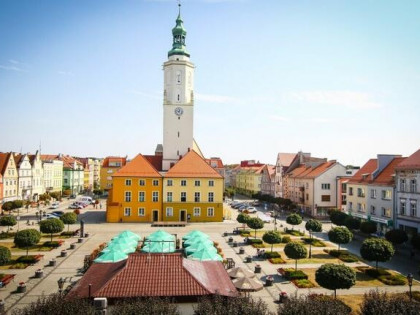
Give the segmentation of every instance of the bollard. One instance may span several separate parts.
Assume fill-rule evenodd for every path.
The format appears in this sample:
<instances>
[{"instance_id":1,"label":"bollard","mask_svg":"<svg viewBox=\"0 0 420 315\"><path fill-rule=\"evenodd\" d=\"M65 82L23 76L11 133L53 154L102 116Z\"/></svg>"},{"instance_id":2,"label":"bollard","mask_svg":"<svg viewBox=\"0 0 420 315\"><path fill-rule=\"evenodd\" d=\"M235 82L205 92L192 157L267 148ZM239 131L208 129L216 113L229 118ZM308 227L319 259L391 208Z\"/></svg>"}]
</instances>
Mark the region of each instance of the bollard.
<instances>
[{"instance_id":1,"label":"bollard","mask_svg":"<svg viewBox=\"0 0 420 315\"><path fill-rule=\"evenodd\" d=\"M83 242L83 238L78 238L78 243L82 243Z\"/></svg>"},{"instance_id":2,"label":"bollard","mask_svg":"<svg viewBox=\"0 0 420 315\"><path fill-rule=\"evenodd\" d=\"M244 254L245 252L244 248L241 247L239 250L239 254Z\"/></svg>"},{"instance_id":3,"label":"bollard","mask_svg":"<svg viewBox=\"0 0 420 315\"><path fill-rule=\"evenodd\" d=\"M231 243L233 242L233 237L229 237L228 242Z\"/></svg>"},{"instance_id":4,"label":"bollard","mask_svg":"<svg viewBox=\"0 0 420 315\"><path fill-rule=\"evenodd\" d=\"M19 284L17 288L17 292L20 293L25 293L27 288L25 283L23 282L19 283Z\"/></svg>"},{"instance_id":5,"label":"bollard","mask_svg":"<svg viewBox=\"0 0 420 315\"><path fill-rule=\"evenodd\" d=\"M35 278L42 278L43 276L43 270L41 269L39 269L35 271Z\"/></svg>"},{"instance_id":6,"label":"bollard","mask_svg":"<svg viewBox=\"0 0 420 315\"><path fill-rule=\"evenodd\" d=\"M62 250L61 253L61 257L66 257L67 255L67 251L66 250Z\"/></svg>"},{"instance_id":7,"label":"bollard","mask_svg":"<svg viewBox=\"0 0 420 315\"><path fill-rule=\"evenodd\" d=\"M266 286L272 286L273 284L274 278L271 276L267 276L266 279Z\"/></svg>"},{"instance_id":8,"label":"bollard","mask_svg":"<svg viewBox=\"0 0 420 315\"><path fill-rule=\"evenodd\" d=\"M251 256L247 256L246 258L246 262L249 263L253 262L252 261L252 257Z\"/></svg>"},{"instance_id":9,"label":"bollard","mask_svg":"<svg viewBox=\"0 0 420 315\"><path fill-rule=\"evenodd\" d=\"M56 266L56 260L55 259L51 259L49 262L49 266Z\"/></svg>"},{"instance_id":10,"label":"bollard","mask_svg":"<svg viewBox=\"0 0 420 315\"><path fill-rule=\"evenodd\" d=\"M238 243L236 241L234 242L233 243L233 247L238 247Z\"/></svg>"},{"instance_id":11,"label":"bollard","mask_svg":"<svg viewBox=\"0 0 420 315\"><path fill-rule=\"evenodd\" d=\"M75 249L76 248L76 244L75 243L71 243L73 244L70 244L70 249Z\"/></svg>"},{"instance_id":12,"label":"bollard","mask_svg":"<svg viewBox=\"0 0 420 315\"><path fill-rule=\"evenodd\" d=\"M258 263L255 267L255 268L254 272L257 273L261 273L261 267Z\"/></svg>"}]
</instances>

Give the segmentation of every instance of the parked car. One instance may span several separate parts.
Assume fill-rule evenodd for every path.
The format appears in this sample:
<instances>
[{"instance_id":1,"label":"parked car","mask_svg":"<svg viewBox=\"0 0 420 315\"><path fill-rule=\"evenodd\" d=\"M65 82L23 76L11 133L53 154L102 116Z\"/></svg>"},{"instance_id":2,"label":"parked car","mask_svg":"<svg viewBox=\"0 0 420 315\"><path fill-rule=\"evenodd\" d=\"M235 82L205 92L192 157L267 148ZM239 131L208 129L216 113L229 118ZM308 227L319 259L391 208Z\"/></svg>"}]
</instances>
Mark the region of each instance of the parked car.
<instances>
[{"instance_id":1,"label":"parked car","mask_svg":"<svg viewBox=\"0 0 420 315\"><path fill-rule=\"evenodd\" d=\"M53 214L47 214L46 219L59 219L59 217Z\"/></svg>"},{"instance_id":2,"label":"parked car","mask_svg":"<svg viewBox=\"0 0 420 315\"><path fill-rule=\"evenodd\" d=\"M69 206L69 209L83 209L83 206L77 204L73 204Z\"/></svg>"},{"instance_id":3,"label":"parked car","mask_svg":"<svg viewBox=\"0 0 420 315\"><path fill-rule=\"evenodd\" d=\"M258 210L254 207L249 207L246 209L248 212L249 213L256 213L257 211Z\"/></svg>"},{"instance_id":4,"label":"parked car","mask_svg":"<svg viewBox=\"0 0 420 315\"><path fill-rule=\"evenodd\" d=\"M75 199L76 197L76 195L75 194L71 194L69 197L69 199Z\"/></svg>"},{"instance_id":5,"label":"parked car","mask_svg":"<svg viewBox=\"0 0 420 315\"><path fill-rule=\"evenodd\" d=\"M54 211L50 214L52 214L56 216L60 217L65 213L62 211Z\"/></svg>"},{"instance_id":6,"label":"parked car","mask_svg":"<svg viewBox=\"0 0 420 315\"><path fill-rule=\"evenodd\" d=\"M248 209L248 206L246 205L244 205L240 207L237 209L241 212Z\"/></svg>"},{"instance_id":7,"label":"parked car","mask_svg":"<svg viewBox=\"0 0 420 315\"><path fill-rule=\"evenodd\" d=\"M58 209L59 206L56 204L50 204L52 205L48 208L51 209Z\"/></svg>"}]
</instances>

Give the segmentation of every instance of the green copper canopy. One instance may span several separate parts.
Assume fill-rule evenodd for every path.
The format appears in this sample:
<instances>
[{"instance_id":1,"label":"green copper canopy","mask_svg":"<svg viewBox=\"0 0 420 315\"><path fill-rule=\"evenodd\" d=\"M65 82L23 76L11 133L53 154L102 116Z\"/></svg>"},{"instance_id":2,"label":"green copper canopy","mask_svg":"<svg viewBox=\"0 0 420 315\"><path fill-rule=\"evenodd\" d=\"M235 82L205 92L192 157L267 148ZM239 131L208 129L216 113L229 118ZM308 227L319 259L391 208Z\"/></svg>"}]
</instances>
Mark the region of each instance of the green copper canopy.
<instances>
[{"instance_id":1,"label":"green copper canopy","mask_svg":"<svg viewBox=\"0 0 420 315\"><path fill-rule=\"evenodd\" d=\"M187 255L188 256L194 253L195 252L199 252L203 250L214 253L218 253L216 248L212 245L210 244L206 244L203 243L199 244L195 244L185 248L185 252Z\"/></svg>"},{"instance_id":2,"label":"green copper canopy","mask_svg":"<svg viewBox=\"0 0 420 315\"><path fill-rule=\"evenodd\" d=\"M202 249L202 250L194 252L194 253L188 256L188 259L204 261L210 261L208 260L217 261L223 261L223 258L218 254L211 250L206 249Z\"/></svg>"},{"instance_id":3,"label":"green copper canopy","mask_svg":"<svg viewBox=\"0 0 420 315\"><path fill-rule=\"evenodd\" d=\"M209 235L206 234L202 232L197 230L194 230L188 233L184 236L181 238L184 240L188 240L192 238L199 237L206 238L210 238Z\"/></svg>"},{"instance_id":4,"label":"green copper canopy","mask_svg":"<svg viewBox=\"0 0 420 315\"><path fill-rule=\"evenodd\" d=\"M103 254L94 260L94 262L99 263L112 263L127 259L128 257L128 255L122 252L118 251L111 251L107 253L105 253Z\"/></svg>"},{"instance_id":5,"label":"green copper canopy","mask_svg":"<svg viewBox=\"0 0 420 315\"><path fill-rule=\"evenodd\" d=\"M168 57L172 56L173 55L184 55L188 57L190 56L186 49L185 44L185 40L187 32L183 25L183 21L181 17L180 9L181 5L179 3L179 12L178 16L176 20L176 26L172 29L173 39L173 45L172 49L168 52Z\"/></svg>"}]
</instances>

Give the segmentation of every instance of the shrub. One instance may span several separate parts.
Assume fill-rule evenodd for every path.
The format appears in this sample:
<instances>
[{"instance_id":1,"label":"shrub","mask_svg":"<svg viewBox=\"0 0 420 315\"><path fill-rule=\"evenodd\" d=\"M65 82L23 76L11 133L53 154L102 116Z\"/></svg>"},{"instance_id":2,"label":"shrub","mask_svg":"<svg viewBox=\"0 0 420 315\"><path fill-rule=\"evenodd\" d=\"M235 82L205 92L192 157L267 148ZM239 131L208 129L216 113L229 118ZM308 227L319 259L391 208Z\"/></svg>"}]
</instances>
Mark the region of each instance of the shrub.
<instances>
[{"instance_id":1,"label":"shrub","mask_svg":"<svg viewBox=\"0 0 420 315\"><path fill-rule=\"evenodd\" d=\"M214 315L237 314L250 314L267 315L271 314L268 309L267 304L260 299L256 300L249 296L243 296L237 297L225 298L219 295L214 295L214 296L202 298L194 308L194 315L207 315L209 314Z\"/></svg>"},{"instance_id":2,"label":"shrub","mask_svg":"<svg viewBox=\"0 0 420 315\"><path fill-rule=\"evenodd\" d=\"M257 249L261 248L265 248L267 247L263 244L253 244L251 245L255 248L259 248Z\"/></svg>"},{"instance_id":3,"label":"shrub","mask_svg":"<svg viewBox=\"0 0 420 315\"><path fill-rule=\"evenodd\" d=\"M17 234L14 232L5 233L4 231L1 231L0 234L0 239L15 238L13 237Z\"/></svg>"},{"instance_id":4,"label":"shrub","mask_svg":"<svg viewBox=\"0 0 420 315\"><path fill-rule=\"evenodd\" d=\"M273 264L284 264L287 262L284 259L280 258L272 258L268 260Z\"/></svg>"},{"instance_id":5,"label":"shrub","mask_svg":"<svg viewBox=\"0 0 420 315\"><path fill-rule=\"evenodd\" d=\"M394 249L391 243L386 240L377 238L370 238L364 240L361 246L360 251L361 257L369 261L376 261L376 268L378 268L378 262L385 262L390 260L394 254Z\"/></svg>"},{"instance_id":6,"label":"shrub","mask_svg":"<svg viewBox=\"0 0 420 315\"><path fill-rule=\"evenodd\" d=\"M7 233L9 233L9 231L10 227L16 225L17 223L17 221L15 217L8 215L10 216L4 216L0 218L0 226L7 226Z\"/></svg>"},{"instance_id":7,"label":"shrub","mask_svg":"<svg viewBox=\"0 0 420 315\"><path fill-rule=\"evenodd\" d=\"M358 230L360 227L361 222L360 219L355 218L351 216L349 216L345 219L344 224L348 229L353 230Z\"/></svg>"},{"instance_id":8,"label":"shrub","mask_svg":"<svg viewBox=\"0 0 420 315\"><path fill-rule=\"evenodd\" d=\"M288 230L287 228L286 233L294 236L304 236L304 233L301 232L296 230Z\"/></svg>"},{"instance_id":9,"label":"shrub","mask_svg":"<svg viewBox=\"0 0 420 315\"><path fill-rule=\"evenodd\" d=\"M267 259L276 258L280 258L281 256L279 252L266 252L264 255L265 258Z\"/></svg>"},{"instance_id":10,"label":"shrub","mask_svg":"<svg viewBox=\"0 0 420 315\"><path fill-rule=\"evenodd\" d=\"M29 264L23 263L17 263L13 264L11 267L10 265L10 269L24 269L29 266L27 265Z\"/></svg>"},{"instance_id":11,"label":"shrub","mask_svg":"<svg viewBox=\"0 0 420 315\"><path fill-rule=\"evenodd\" d=\"M282 243L286 243L286 244L290 242L291 242L291 237L289 236L283 236L282 239Z\"/></svg>"},{"instance_id":12,"label":"shrub","mask_svg":"<svg viewBox=\"0 0 420 315\"><path fill-rule=\"evenodd\" d=\"M129 298L122 301L116 303L112 310L112 314L126 315L137 314L142 314L159 315L163 314L168 315L178 315L180 314L175 303L171 303L169 299L164 299L153 297L149 297L147 298Z\"/></svg>"},{"instance_id":13,"label":"shrub","mask_svg":"<svg viewBox=\"0 0 420 315\"><path fill-rule=\"evenodd\" d=\"M240 235L243 237L249 237L250 235L250 231L244 230L242 231L240 231Z\"/></svg>"},{"instance_id":14,"label":"shrub","mask_svg":"<svg viewBox=\"0 0 420 315\"><path fill-rule=\"evenodd\" d=\"M40 231L43 233L50 234L51 238L51 242L52 240L54 232L55 233L59 233L63 231L64 227L64 226L63 222L59 219L48 219L40 222Z\"/></svg>"},{"instance_id":15,"label":"shrub","mask_svg":"<svg viewBox=\"0 0 420 315\"><path fill-rule=\"evenodd\" d=\"M353 237L353 235L349 230L347 227L336 227L332 229L328 232L328 234L329 240L334 243L338 244L338 250L340 250L340 248L341 244L345 244L350 243Z\"/></svg>"},{"instance_id":16,"label":"shrub","mask_svg":"<svg viewBox=\"0 0 420 315\"><path fill-rule=\"evenodd\" d=\"M376 315L399 314L419 314L420 304L419 302L409 300L408 296L402 295L390 295L386 292L380 292L377 290L372 290L368 293L365 293L364 298L361 307L361 313L364 315Z\"/></svg>"},{"instance_id":17,"label":"shrub","mask_svg":"<svg viewBox=\"0 0 420 315\"><path fill-rule=\"evenodd\" d=\"M250 218L250 216L246 214L242 213L238 214L237 218L237 222L242 224L245 225Z\"/></svg>"},{"instance_id":18,"label":"shrub","mask_svg":"<svg viewBox=\"0 0 420 315\"><path fill-rule=\"evenodd\" d=\"M285 246L284 251L287 257L295 260L295 270L297 270L297 262L299 259L306 258L307 256L307 250L302 244L295 242L290 242Z\"/></svg>"},{"instance_id":19,"label":"shrub","mask_svg":"<svg viewBox=\"0 0 420 315\"><path fill-rule=\"evenodd\" d=\"M60 218L60 219L63 223L68 225L68 230L69 232L69 228L70 224L73 224L77 222L77 215L75 213L69 212L65 212Z\"/></svg>"},{"instance_id":20,"label":"shrub","mask_svg":"<svg viewBox=\"0 0 420 315\"><path fill-rule=\"evenodd\" d=\"M279 311L278 314L285 315L331 315L335 314L344 315L351 313L351 308L345 304L341 301L336 299L332 299L331 297L322 295L313 295L305 296L301 295L300 297L292 297L287 300L283 305L279 307Z\"/></svg>"},{"instance_id":21,"label":"shrub","mask_svg":"<svg viewBox=\"0 0 420 315\"><path fill-rule=\"evenodd\" d=\"M288 216L287 215L286 222L291 225L293 225L292 226L301 224L302 222L302 218L299 214L295 213L293 213Z\"/></svg>"},{"instance_id":22,"label":"shrub","mask_svg":"<svg viewBox=\"0 0 420 315\"><path fill-rule=\"evenodd\" d=\"M265 233L262 238L265 243L271 244L271 251L272 253L273 249L274 244L280 244L281 242L281 236L279 232L275 231L269 231Z\"/></svg>"},{"instance_id":23,"label":"shrub","mask_svg":"<svg viewBox=\"0 0 420 315\"><path fill-rule=\"evenodd\" d=\"M30 255L28 256L21 256L16 260L18 263L33 264L37 263L39 260L39 258L35 255Z\"/></svg>"},{"instance_id":24,"label":"shrub","mask_svg":"<svg viewBox=\"0 0 420 315\"><path fill-rule=\"evenodd\" d=\"M332 210L330 213L330 219L333 224L340 226L344 226L345 224L345 220L347 219L348 215L345 213L339 210Z\"/></svg>"},{"instance_id":25,"label":"shrub","mask_svg":"<svg viewBox=\"0 0 420 315\"><path fill-rule=\"evenodd\" d=\"M26 229L20 231L16 233L14 240L14 242L17 247L26 248L27 251L26 256L28 256L28 253L29 247L33 246L38 243L41 237L41 235L37 230L33 229Z\"/></svg>"},{"instance_id":26,"label":"shrub","mask_svg":"<svg viewBox=\"0 0 420 315\"><path fill-rule=\"evenodd\" d=\"M305 229L311 233L312 232L321 232L322 230L322 223L319 221L314 219L309 219L306 223L305 225Z\"/></svg>"},{"instance_id":27,"label":"shrub","mask_svg":"<svg viewBox=\"0 0 420 315\"><path fill-rule=\"evenodd\" d=\"M308 275L301 270L296 270L289 268L290 269L285 269L285 271L284 276L289 280L295 280L308 279Z\"/></svg>"},{"instance_id":28,"label":"shrub","mask_svg":"<svg viewBox=\"0 0 420 315\"><path fill-rule=\"evenodd\" d=\"M351 268L344 265L332 264L324 264L316 271L315 276L316 282L322 287L330 290L334 290L334 295L336 298L336 289L349 289L355 284L356 280L356 272Z\"/></svg>"},{"instance_id":29,"label":"shrub","mask_svg":"<svg viewBox=\"0 0 420 315\"><path fill-rule=\"evenodd\" d=\"M263 241L260 239L252 239L248 238L247 243L251 245L256 244L263 244Z\"/></svg>"},{"instance_id":30,"label":"shrub","mask_svg":"<svg viewBox=\"0 0 420 315\"><path fill-rule=\"evenodd\" d=\"M365 221L361 223L360 227L360 231L366 234L369 234L376 233L377 229L377 226L375 222L369 221Z\"/></svg>"},{"instance_id":31,"label":"shrub","mask_svg":"<svg viewBox=\"0 0 420 315\"><path fill-rule=\"evenodd\" d=\"M44 242L43 246L48 247L57 248L61 246L62 244L62 242L56 241L47 241L45 242Z\"/></svg>"},{"instance_id":32,"label":"shrub","mask_svg":"<svg viewBox=\"0 0 420 315\"><path fill-rule=\"evenodd\" d=\"M312 238L302 238L300 239L306 243L306 244L310 244L315 247L326 247L326 244L322 241L318 239Z\"/></svg>"},{"instance_id":33,"label":"shrub","mask_svg":"<svg viewBox=\"0 0 420 315\"><path fill-rule=\"evenodd\" d=\"M5 265L10 262L11 258L11 253L8 247L0 246L0 265Z\"/></svg>"},{"instance_id":34,"label":"shrub","mask_svg":"<svg viewBox=\"0 0 420 315\"><path fill-rule=\"evenodd\" d=\"M75 232L76 231L62 231L64 232L60 233L61 236L65 236L69 237L74 236Z\"/></svg>"},{"instance_id":35,"label":"shrub","mask_svg":"<svg viewBox=\"0 0 420 315\"><path fill-rule=\"evenodd\" d=\"M403 230L398 229L394 229L387 232L386 232L385 236L386 240L394 244L402 244L408 241L408 237L407 233Z\"/></svg>"},{"instance_id":36,"label":"shrub","mask_svg":"<svg viewBox=\"0 0 420 315\"><path fill-rule=\"evenodd\" d=\"M315 286L312 282L306 279L299 279L291 281L299 288L311 288Z\"/></svg>"}]
</instances>

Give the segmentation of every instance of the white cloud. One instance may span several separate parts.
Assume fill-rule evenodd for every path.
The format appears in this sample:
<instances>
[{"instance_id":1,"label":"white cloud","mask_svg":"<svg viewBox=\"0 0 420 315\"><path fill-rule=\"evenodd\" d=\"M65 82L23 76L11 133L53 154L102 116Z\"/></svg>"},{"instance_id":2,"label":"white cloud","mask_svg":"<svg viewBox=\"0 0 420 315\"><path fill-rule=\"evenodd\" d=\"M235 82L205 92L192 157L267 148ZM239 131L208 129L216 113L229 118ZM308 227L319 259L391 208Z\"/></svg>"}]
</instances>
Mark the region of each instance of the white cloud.
<instances>
[{"instance_id":1,"label":"white cloud","mask_svg":"<svg viewBox=\"0 0 420 315\"><path fill-rule=\"evenodd\" d=\"M195 97L198 101L205 102L213 103L226 104L235 104L240 103L240 100L233 97L228 96L209 94L205 94L197 93L196 92Z\"/></svg>"},{"instance_id":2,"label":"white cloud","mask_svg":"<svg viewBox=\"0 0 420 315\"><path fill-rule=\"evenodd\" d=\"M283 116L275 115L271 115L268 117L272 120L279 121L289 121L289 118Z\"/></svg>"},{"instance_id":3,"label":"white cloud","mask_svg":"<svg viewBox=\"0 0 420 315\"><path fill-rule=\"evenodd\" d=\"M0 69L6 70L9 71L23 72L27 72L28 71L24 68L27 68L27 65L18 61L14 60L15 59L10 59L9 61L8 59L8 64L4 65L0 65Z\"/></svg>"},{"instance_id":4,"label":"white cloud","mask_svg":"<svg viewBox=\"0 0 420 315\"><path fill-rule=\"evenodd\" d=\"M19 67L11 65L0 65L0 69L2 69L10 71L23 72L27 72L27 70L25 70Z\"/></svg>"},{"instance_id":5,"label":"white cloud","mask_svg":"<svg viewBox=\"0 0 420 315\"><path fill-rule=\"evenodd\" d=\"M317 103L315 104L330 105L335 106L346 107L354 109L373 109L382 107L383 105L373 100L371 95L366 93L354 91L338 90L314 90L312 91L307 91L291 92L289 96L290 100L296 102Z\"/></svg>"}]
</instances>

